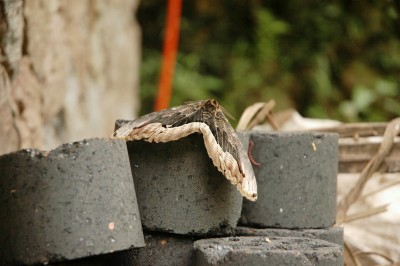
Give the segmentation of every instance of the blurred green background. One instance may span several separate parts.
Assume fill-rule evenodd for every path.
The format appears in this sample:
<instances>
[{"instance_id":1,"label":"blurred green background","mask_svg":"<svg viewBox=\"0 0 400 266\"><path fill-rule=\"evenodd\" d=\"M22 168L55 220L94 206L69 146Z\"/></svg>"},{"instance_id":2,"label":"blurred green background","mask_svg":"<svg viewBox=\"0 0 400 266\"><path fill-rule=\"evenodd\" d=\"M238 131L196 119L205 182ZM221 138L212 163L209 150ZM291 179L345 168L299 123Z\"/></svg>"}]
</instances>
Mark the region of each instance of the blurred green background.
<instances>
[{"instance_id":1,"label":"blurred green background","mask_svg":"<svg viewBox=\"0 0 400 266\"><path fill-rule=\"evenodd\" d=\"M323 1L313 0L267 1L196 0L183 2L179 49L175 71L171 106L178 105L190 100L216 98L238 120L245 107L255 102L273 100L277 102L276 111L292 107L305 116L312 117L338 119L346 122L365 121L386 121L400 115L400 17L394 1ZM166 1L147 0L141 2L138 13L138 20L142 27L143 44L140 88L142 108L140 114L152 112L159 78L165 21Z\"/></svg>"}]
</instances>

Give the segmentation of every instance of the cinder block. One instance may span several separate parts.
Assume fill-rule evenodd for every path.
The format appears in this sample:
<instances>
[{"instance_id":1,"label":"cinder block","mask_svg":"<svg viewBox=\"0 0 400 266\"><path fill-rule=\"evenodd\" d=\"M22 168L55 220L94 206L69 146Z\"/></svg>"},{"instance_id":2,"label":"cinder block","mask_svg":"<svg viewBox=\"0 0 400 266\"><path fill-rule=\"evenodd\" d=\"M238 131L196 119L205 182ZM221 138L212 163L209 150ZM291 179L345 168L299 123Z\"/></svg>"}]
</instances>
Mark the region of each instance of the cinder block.
<instances>
[{"instance_id":1,"label":"cinder block","mask_svg":"<svg viewBox=\"0 0 400 266\"><path fill-rule=\"evenodd\" d=\"M218 171L207 154L204 146L202 136L198 135L192 135L177 141L165 143L149 143L142 141L135 141L127 143L133 175L143 227L148 230L193 235L225 235L234 233L242 209L242 197L235 187Z\"/></svg>"},{"instance_id":2,"label":"cinder block","mask_svg":"<svg viewBox=\"0 0 400 266\"><path fill-rule=\"evenodd\" d=\"M189 236L175 235L174 234L156 233L145 232L145 237L146 247L141 249L134 250L132 253L131 265L156 266L168 266L170 265L179 266L193 265L193 243L197 240Z\"/></svg>"},{"instance_id":3,"label":"cinder block","mask_svg":"<svg viewBox=\"0 0 400 266\"><path fill-rule=\"evenodd\" d=\"M115 252L87 257L81 259L77 259L59 262L48 264L50 266L133 266L132 261L132 255L135 249L126 250Z\"/></svg>"},{"instance_id":4,"label":"cinder block","mask_svg":"<svg viewBox=\"0 0 400 266\"><path fill-rule=\"evenodd\" d=\"M344 242L343 241L343 227L333 227L318 229L283 229L269 228L261 229L245 227L237 227L236 232L236 236L255 236L278 237L291 237L308 238L319 239L334 243L343 246Z\"/></svg>"},{"instance_id":5,"label":"cinder block","mask_svg":"<svg viewBox=\"0 0 400 266\"><path fill-rule=\"evenodd\" d=\"M144 232L146 247L144 248L119 252L73 261L56 265L61 266L109 266L107 265L124 266L138 265L147 266L166 266L170 265L183 266L194 264L194 259L193 244L197 239L187 236L163 233L158 233ZM258 229L242 227L238 227L236 230L237 235L244 236L263 236L271 239L279 237L298 238L309 238L326 240L332 243L338 244L343 247L343 229L338 227L326 229L306 229L298 230L276 229ZM231 238L236 240L239 238Z\"/></svg>"},{"instance_id":6,"label":"cinder block","mask_svg":"<svg viewBox=\"0 0 400 266\"><path fill-rule=\"evenodd\" d=\"M254 144L252 151L253 158L260 163L259 167L253 166L258 185L258 198L256 202L245 201L243 205L241 224L250 226L294 229L299 228L324 228L332 226L335 222L336 208L336 188L338 161L338 135L331 133L269 133L253 131L249 135Z\"/></svg>"},{"instance_id":7,"label":"cinder block","mask_svg":"<svg viewBox=\"0 0 400 266\"><path fill-rule=\"evenodd\" d=\"M339 266L343 265L343 248L336 244L318 239L285 237L230 237L228 238L219 238L198 240L194 243L195 257L195 265L205 266L206 265L268 265L286 265L290 266L295 265L301 266L306 265L310 265Z\"/></svg>"},{"instance_id":8,"label":"cinder block","mask_svg":"<svg viewBox=\"0 0 400 266\"><path fill-rule=\"evenodd\" d=\"M146 266L168 266L172 265L177 266L184 266L193 265L193 244L196 239L186 236L173 234L144 232L146 247L144 248L127 250L113 253L76 260L53 265L62 266L131 266L135 265Z\"/></svg>"},{"instance_id":9,"label":"cinder block","mask_svg":"<svg viewBox=\"0 0 400 266\"><path fill-rule=\"evenodd\" d=\"M144 246L144 240L125 141L105 139L88 139L78 142L65 144L47 153L29 149L0 156L0 229L1 261L2 265L45 263L79 258L131 248Z\"/></svg>"},{"instance_id":10,"label":"cinder block","mask_svg":"<svg viewBox=\"0 0 400 266\"><path fill-rule=\"evenodd\" d=\"M150 143L143 141L128 141L127 144L136 191L143 228L149 231L153 231L193 235L209 235L213 236L234 234L241 211L242 205L242 197L235 187L218 171L207 154L201 134L193 134L189 136L176 141L164 143ZM115 130L130 121L125 120L116 120Z\"/></svg>"}]
</instances>

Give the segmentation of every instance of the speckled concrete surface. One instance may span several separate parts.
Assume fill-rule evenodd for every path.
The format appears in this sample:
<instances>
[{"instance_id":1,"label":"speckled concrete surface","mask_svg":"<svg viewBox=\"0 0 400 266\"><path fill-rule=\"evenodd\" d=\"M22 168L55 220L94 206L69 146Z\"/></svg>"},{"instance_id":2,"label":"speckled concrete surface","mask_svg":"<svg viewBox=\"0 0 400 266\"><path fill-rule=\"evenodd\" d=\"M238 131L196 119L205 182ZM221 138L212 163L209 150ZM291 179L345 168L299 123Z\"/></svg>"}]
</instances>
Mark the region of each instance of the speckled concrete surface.
<instances>
[{"instance_id":1,"label":"speckled concrete surface","mask_svg":"<svg viewBox=\"0 0 400 266\"><path fill-rule=\"evenodd\" d=\"M266 228L262 229L245 227L238 227L236 230L236 236L255 236L278 237L297 237L312 238L324 240L330 242L343 246L344 242L343 241L343 227L333 227L318 229L286 229Z\"/></svg>"},{"instance_id":2,"label":"speckled concrete surface","mask_svg":"<svg viewBox=\"0 0 400 266\"><path fill-rule=\"evenodd\" d=\"M129 141L127 144L143 226L146 230L153 231L202 236L230 235L234 233L241 211L243 198L237 190L216 168L207 154L201 134L193 134L180 140L164 143L150 143L143 141ZM118 119L115 123L115 130L130 121ZM248 135L242 135L241 141L248 142Z\"/></svg>"},{"instance_id":3,"label":"speckled concrete surface","mask_svg":"<svg viewBox=\"0 0 400 266\"><path fill-rule=\"evenodd\" d=\"M324 228L332 226L335 222L336 210L336 190L338 159L338 134L322 133L268 133L252 131L250 137L254 144L252 155L254 159L260 163L259 167L253 166L258 184L258 200L254 202L244 201L241 223L248 226L282 228L292 229L299 228Z\"/></svg>"},{"instance_id":4,"label":"speckled concrete surface","mask_svg":"<svg viewBox=\"0 0 400 266\"><path fill-rule=\"evenodd\" d=\"M1 261L3 265L43 263L68 259L73 259L125 249L144 246L144 241L126 145L124 141L105 139L89 139L78 142L65 144L47 153L31 150L24 150L0 156L0 229Z\"/></svg>"},{"instance_id":5,"label":"speckled concrete surface","mask_svg":"<svg viewBox=\"0 0 400 266\"><path fill-rule=\"evenodd\" d=\"M195 257L195 265L203 266L208 265L227 265L231 266L252 265L286 265L290 266L295 265L301 266L310 265L339 266L343 265L343 248L333 243L317 239L286 237L231 237L227 238L219 238L198 240L194 243Z\"/></svg>"},{"instance_id":6,"label":"speckled concrete surface","mask_svg":"<svg viewBox=\"0 0 400 266\"><path fill-rule=\"evenodd\" d=\"M128 148L143 227L149 230L192 235L225 235L234 233L241 212L242 204L242 197L235 187L219 172L207 155L201 136L196 134L177 141L165 143L149 143L142 141L128 142Z\"/></svg>"}]
</instances>

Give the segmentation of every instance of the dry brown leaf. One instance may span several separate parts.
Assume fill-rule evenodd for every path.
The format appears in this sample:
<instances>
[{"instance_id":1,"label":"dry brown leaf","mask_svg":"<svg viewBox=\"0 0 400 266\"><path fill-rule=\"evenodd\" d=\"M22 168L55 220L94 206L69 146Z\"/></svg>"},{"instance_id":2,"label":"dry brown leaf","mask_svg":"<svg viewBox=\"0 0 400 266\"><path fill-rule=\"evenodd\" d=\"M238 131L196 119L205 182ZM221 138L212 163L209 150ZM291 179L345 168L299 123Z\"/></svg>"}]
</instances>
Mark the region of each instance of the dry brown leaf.
<instances>
[{"instance_id":1,"label":"dry brown leaf","mask_svg":"<svg viewBox=\"0 0 400 266\"><path fill-rule=\"evenodd\" d=\"M266 103L262 102L256 103L246 108L241 117L237 126L236 130L250 130L255 126L263 122L267 119L271 125L275 129L273 130L278 130L279 128L272 115L271 112L275 105L275 100L271 100Z\"/></svg>"},{"instance_id":2,"label":"dry brown leaf","mask_svg":"<svg viewBox=\"0 0 400 266\"><path fill-rule=\"evenodd\" d=\"M377 153L362 171L359 179L355 185L343 199L339 202L337 210L337 223L340 224L346 219L347 212L351 205L360 197L361 193L364 188L366 183L377 170L385 158L389 153L392 147L394 142L394 138L399 134L400 130L400 118L396 118L389 123L384 133L384 138L380 147Z\"/></svg>"}]
</instances>

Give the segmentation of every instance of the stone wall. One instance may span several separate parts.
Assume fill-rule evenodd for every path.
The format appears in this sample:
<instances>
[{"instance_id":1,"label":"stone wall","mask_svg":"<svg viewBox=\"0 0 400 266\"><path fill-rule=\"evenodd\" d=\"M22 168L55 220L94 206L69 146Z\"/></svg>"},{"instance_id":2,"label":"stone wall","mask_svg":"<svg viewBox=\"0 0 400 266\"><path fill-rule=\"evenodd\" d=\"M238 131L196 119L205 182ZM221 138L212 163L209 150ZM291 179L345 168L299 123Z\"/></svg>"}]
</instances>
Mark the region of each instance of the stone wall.
<instances>
[{"instance_id":1,"label":"stone wall","mask_svg":"<svg viewBox=\"0 0 400 266\"><path fill-rule=\"evenodd\" d=\"M18 0L0 0L0 46L1 50L0 73L0 154L30 147L50 149L62 143L95 136L104 137L111 135L113 122L120 117L130 119L135 116L138 106L138 72L140 56L140 31L134 15L139 1L112 0L83 1L39 0L28 1Z\"/></svg>"}]
</instances>

